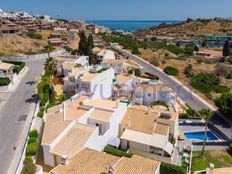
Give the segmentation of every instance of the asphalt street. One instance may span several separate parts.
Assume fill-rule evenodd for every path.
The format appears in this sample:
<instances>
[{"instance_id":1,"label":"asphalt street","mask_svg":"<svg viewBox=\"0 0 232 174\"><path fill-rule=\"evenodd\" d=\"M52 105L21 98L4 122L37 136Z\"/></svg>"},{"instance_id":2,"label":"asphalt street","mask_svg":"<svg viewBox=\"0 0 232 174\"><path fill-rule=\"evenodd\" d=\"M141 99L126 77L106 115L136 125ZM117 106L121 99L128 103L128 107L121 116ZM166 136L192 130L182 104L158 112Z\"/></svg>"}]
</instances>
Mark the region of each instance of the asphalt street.
<instances>
[{"instance_id":1,"label":"asphalt street","mask_svg":"<svg viewBox=\"0 0 232 174\"><path fill-rule=\"evenodd\" d=\"M28 117L28 113L32 105L32 104L36 102L35 95L35 78L40 75L43 69L43 60L38 60L34 61L30 61L26 62L26 66L30 68L14 92L10 96L7 100L4 106L0 111L0 146L1 144L0 153L0 174L6 174L11 162L15 155L15 151L14 147L17 148L20 136L26 124L30 124L33 116Z\"/></svg>"}]
</instances>

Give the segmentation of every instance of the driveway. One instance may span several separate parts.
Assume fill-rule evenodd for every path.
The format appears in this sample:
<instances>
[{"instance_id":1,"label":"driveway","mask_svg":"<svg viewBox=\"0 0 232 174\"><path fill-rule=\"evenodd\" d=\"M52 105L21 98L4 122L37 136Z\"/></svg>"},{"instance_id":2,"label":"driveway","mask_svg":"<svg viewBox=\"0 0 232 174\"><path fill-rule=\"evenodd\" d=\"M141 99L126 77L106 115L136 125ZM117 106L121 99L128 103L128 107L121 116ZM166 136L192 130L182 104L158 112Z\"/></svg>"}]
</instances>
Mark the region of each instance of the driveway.
<instances>
[{"instance_id":1,"label":"driveway","mask_svg":"<svg viewBox=\"0 0 232 174\"><path fill-rule=\"evenodd\" d=\"M33 116L28 117L28 114L31 107L36 102L35 91L35 78L40 75L43 69L43 60L36 60L34 61L30 61L26 62L26 66L30 68L27 73L22 80L14 92L9 96L5 102L4 106L0 110L0 142L1 146L0 151L0 162L1 160L0 169L0 174L6 174L10 166L11 162L14 157L16 151L14 147L18 148L19 141L26 141L24 140L20 140L20 136L26 124L30 124Z\"/></svg>"}]
</instances>

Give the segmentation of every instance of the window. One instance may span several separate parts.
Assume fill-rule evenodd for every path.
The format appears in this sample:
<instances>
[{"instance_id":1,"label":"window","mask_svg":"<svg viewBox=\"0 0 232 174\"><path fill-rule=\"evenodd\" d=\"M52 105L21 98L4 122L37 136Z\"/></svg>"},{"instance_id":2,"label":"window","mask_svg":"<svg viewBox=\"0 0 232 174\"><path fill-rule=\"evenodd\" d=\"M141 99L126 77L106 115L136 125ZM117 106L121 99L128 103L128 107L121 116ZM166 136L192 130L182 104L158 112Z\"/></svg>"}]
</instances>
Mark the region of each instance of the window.
<instances>
[{"instance_id":1,"label":"window","mask_svg":"<svg viewBox=\"0 0 232 174\"><path fill-rule=\"evenodd\" d=\"M84 91L88 91L89 89L89 85L85 84L82 84L82 90Z\"/></svg>"},{"instance_id":2,"label":"window","mask_svg":"<svg viewBox=\"0 0 232 174\"><path fill-rule=\"evenodd\" d=\"M76 84L76 89L79 89L79 84Z\"/></svg>"},{"instance_id":3,"label":"window","mask_svg":"<svg viewBox=\"0 0 232 174\"><path fill-rule=\"evenodd\" d=\"M75 82L75 78L71 77L70 76L70 80L69 78L70 82Z\"/></svg>"}]
</instances>

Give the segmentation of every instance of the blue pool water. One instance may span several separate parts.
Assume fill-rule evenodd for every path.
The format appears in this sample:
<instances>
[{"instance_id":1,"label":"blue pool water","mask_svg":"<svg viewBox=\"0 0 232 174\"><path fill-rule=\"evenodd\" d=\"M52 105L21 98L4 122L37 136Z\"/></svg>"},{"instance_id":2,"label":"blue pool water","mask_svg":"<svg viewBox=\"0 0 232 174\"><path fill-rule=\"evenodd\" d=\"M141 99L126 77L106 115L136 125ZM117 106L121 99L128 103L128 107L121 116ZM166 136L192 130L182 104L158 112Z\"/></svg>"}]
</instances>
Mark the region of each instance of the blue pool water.
<instances>
[{"instance_id":1,"label":"blue pool water","mask_svg":"<svg viewBox=\"0 0 232 174\"><path fill-rule=\"evenodd\" d=\"M184 133L186 139L191 139L204 140L204 132L192 132L188 133ZM208 131L207 132L207 141L214 140L218 140L218 139L212 132Z\"/></svg>"},{"instance_id":2,"label":"blue pool water","mask_svg":"<svg viewBox=\"0 0 232 174\"><path fill-rule=\"evenodd\" d=\"M119 102L126 104L127 106L131 103L128 101L120 100Z\"/></svg>"}]
</instances>

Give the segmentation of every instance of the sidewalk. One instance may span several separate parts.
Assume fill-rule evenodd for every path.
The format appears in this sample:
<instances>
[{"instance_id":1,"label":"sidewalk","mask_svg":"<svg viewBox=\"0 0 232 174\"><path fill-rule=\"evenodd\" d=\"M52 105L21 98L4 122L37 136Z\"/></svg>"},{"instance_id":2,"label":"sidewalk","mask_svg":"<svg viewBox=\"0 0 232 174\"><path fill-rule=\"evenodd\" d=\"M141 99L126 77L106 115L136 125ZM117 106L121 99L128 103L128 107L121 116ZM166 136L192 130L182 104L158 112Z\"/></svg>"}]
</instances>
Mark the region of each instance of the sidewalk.
<instances>
[{"instance_id":1,"label":"sidewalk","mask_svg":"<svg viewBox=\"0 0 232 174\"><path fill-rule=\"evenodd\" d=\"M29 131L33 120L34 114L35 109L36 105L37 104L33 103L28 114L28 115L25 126L21 134L20 133L20 138L18 144L17 142L18 146L17 145L16 149L13 160L12 161L8 170L7 174L20 174L15 171L19 168L18 167L19 163L25 152L24 150L26 141L28 134Z\"/></svg>"}]
</instances>

